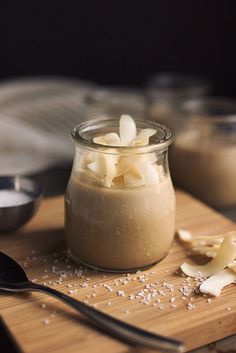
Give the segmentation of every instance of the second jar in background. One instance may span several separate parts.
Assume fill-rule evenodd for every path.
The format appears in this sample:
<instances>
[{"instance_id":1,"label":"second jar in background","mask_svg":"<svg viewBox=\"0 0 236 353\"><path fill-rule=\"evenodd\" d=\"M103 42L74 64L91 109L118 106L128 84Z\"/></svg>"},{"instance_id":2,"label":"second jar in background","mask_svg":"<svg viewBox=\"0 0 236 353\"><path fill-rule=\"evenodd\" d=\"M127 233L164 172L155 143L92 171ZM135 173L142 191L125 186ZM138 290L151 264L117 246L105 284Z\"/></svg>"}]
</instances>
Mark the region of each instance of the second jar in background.
<instances>
[{"instance_id":1,"label":"second jar in background","mask_svg":"<svg viewBox=\"0 0 236 353\"><path fill-rule=\"evenodd\" d=\"M175 183L201 199L213 207L224 208L236 205L236 101L230 99L214 97L216 98L205 98L187 101L183 104L181 109L183 118L183 123L181 128L176 134L175 139L170 156L170 162L171 170Z\"/></svg>"}]
</instances>

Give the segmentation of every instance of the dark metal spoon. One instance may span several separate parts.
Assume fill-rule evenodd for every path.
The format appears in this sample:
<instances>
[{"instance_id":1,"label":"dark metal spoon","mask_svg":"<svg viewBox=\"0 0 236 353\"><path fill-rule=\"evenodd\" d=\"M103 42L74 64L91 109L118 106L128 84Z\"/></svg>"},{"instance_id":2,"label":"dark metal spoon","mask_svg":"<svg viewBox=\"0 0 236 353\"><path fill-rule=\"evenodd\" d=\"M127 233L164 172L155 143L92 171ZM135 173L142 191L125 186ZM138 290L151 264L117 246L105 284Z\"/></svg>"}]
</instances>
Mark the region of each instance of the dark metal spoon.
<instances>
[{"instance_id":1,"label":"dark metal spoon","mask_svg":"<svg viewBox=\"0 0 236 353\"><path fill-rule=\"evenodd\" d=\"M13 292L36 291L45 293L61 300L68 304L86 316L103 331L120 340L135 345L159 350L167 352L184 352L184 347L183 342L175 339L155 334L126 323L85 304L75 299L52 288L31 282L27 277L23 269L11 258L0 251L0 289Z\"/></svg>"}]
</instances>

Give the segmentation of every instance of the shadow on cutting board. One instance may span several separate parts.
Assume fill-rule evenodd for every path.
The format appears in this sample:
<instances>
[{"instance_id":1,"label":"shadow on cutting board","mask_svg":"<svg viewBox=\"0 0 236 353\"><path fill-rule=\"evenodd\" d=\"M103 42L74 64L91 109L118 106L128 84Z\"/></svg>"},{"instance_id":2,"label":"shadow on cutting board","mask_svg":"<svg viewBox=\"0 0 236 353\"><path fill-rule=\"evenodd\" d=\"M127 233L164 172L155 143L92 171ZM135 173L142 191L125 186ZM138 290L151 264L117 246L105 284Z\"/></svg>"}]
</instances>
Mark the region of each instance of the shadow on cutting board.
<instances>
[{"instance_id":1,"label":"shadow on cutting board","mask_svg":"<svg viewBox=\"0 0 236 353\"><path fill-rule=\"evenodd\" d=\"M6 325L4 321L0 315L0 352L9 353L22 353L21 349L19 347L10 331Z\"/></svg>"}]
</instances>

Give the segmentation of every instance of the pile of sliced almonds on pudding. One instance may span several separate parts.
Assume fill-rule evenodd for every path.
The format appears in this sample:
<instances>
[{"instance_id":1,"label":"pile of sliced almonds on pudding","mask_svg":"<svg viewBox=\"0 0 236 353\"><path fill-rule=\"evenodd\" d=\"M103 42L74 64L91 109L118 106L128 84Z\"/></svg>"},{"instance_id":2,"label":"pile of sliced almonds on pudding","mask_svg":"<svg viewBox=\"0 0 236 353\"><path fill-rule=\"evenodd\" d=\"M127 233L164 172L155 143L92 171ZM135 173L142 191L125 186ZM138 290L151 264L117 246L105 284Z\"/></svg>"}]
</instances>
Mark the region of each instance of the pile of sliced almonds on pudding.
<instances>
[{"instance_id":1,"label":"pile of sliced almonds on pudding","mask_svg":"<svg viewBox=\"0 0 236 353\"><path fill-rule=\"evenodd\" d=\"M205 265L192 265L185 263L181 265L181 269L187 276L192 277L199 278L202 282L199 289L202 293L207 293L215 296L219 296L223 287L232 283L236 283L236 230L223 235L207 236L193 236L189 231L183 230L179 230L178 235L181 241L194 253L204 255L213 259Z\"/></svg>"},{"instance_id":2,"label":"pile of sliced almonds on pudding","mask_svg":"<svg viewBox=\"0 0 236 353\"><path fill-rule=\"evenodd\" d=\"M119 128L119 135L114 132L107 133L106 135L94 137L93 142L99 145L108 146L101 152L90 152L86 158L85 165L99 180L102 185L109 188L116 185L121 186L133 187L156 184L160 182L163 176L163 167L156 164L157 160L155 153L150 153L137 155L119 155L114 148L127 146L128 147L148 146L149 142L149 138L156 134L157 130L148 128L138 131L134 120L128 115L123 115L120 117Z\"/></svg>"}]
</instances>

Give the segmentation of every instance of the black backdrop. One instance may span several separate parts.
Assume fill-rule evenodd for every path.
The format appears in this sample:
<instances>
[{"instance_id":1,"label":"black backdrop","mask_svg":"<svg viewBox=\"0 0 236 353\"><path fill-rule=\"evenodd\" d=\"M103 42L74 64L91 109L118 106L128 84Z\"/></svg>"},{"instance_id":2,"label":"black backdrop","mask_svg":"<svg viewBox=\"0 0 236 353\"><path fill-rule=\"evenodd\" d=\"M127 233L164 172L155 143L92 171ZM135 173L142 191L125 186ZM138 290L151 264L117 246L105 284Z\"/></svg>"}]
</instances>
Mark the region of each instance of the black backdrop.
<instances>
[{"instance_id":1,"label":"black backdrop","mask_svg":"<svg viewBox=\"0 0 236 353\"><path fill-rule=\"evenodd\" d=\"M188 0L136 1L126 0L125 2L113 0L107 1L98 0L70 1L41 1L33 0L27 4L22 1L9 2L5 17L6 45L1 52L0 79L9 77L46 74L55 75L66 75L92 79L101 83L138 85L143 83L146 77L155 72L163 70L174 70L190 72L200 74L209 78L215 86L215 93L225 95L236 96L236 2L228 0Z\"/></svg>"}]
</instances>

